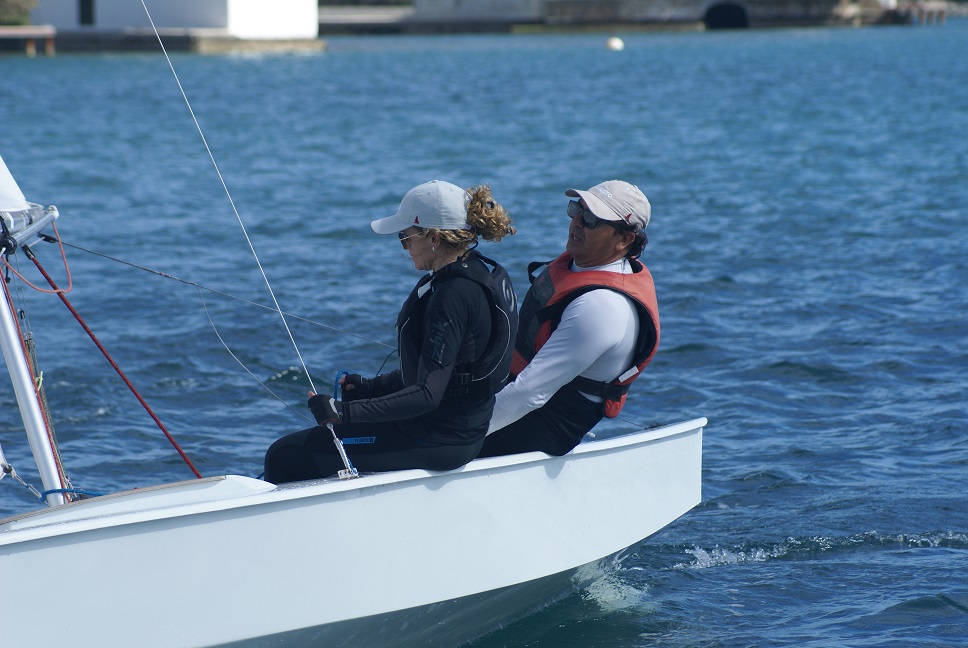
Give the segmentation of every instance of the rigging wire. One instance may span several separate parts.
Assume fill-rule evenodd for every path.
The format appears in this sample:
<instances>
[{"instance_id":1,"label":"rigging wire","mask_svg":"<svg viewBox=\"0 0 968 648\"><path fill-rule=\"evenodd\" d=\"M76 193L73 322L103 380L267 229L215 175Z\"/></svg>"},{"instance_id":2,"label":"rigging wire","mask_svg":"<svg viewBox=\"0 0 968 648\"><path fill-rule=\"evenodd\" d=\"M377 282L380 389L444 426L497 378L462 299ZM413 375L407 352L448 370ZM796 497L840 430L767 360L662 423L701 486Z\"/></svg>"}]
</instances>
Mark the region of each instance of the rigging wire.
<instances>
[{"instance_id":1,"label":"rigging wire","mask_svg":"<svg viewBox=\"0 0 968 648\"><path fill-rule=\"evenodd\" d=\"M40 373L30 328L25 309L16 309L9 283L9 275L0 277L3 282L3 293L11 313L17 313L12 322L24 356L26 367L32 381L33 393L41 413L48 446L51 452L61 486L72 487L71 483L62 460L43 384L43 377ZM0 254L7 269L20 277L20 275L7 260L8 251L5 246L0 249ZM26 303L22 285L18 284L21 303Z\"/></svg>"},{"instance_id":2,"label":"rigging wire","mask_svg":"<svg viewBox=\"0 0 968 648\"><path fill-rule=\"evenodd\" d=\"M311 388L310 397L317 392L310 374L296 343L285 317L249 236L229 190L219 169L216 161L175 70L171 60L144 0L142 0L143 7L160 46L185 102L231 206L261 273L266 286L272 298L273 302L302 367ZM337 435L332 423L327 422L326 426L330 433L333 441L344 464L345 470L338 471L338 476L342 479L358 477L358 472L353 466L346 453L341 440Z\"/></svg>"},{"instance_id":3,"label":"rigging wire","mask_svg":"<svg viewBox=\"0 0 968 648\"><path fill-rule=\"evenodd\" d=\"M235 354L224 340L219 332L209 311L200 287L198 287L200 300L211 325L216 336L225 349L234 360L275 399L277 400L297 415L313 423L313 419L308 416L303 412L294 408L287 402L273 391L244 364L240 358Z\"/></svg>"},{"instance_id":4,"label":"rigging wire","mask_svg":"<svg viewBox=\"0 0 968 648\"><path fill-rule=\"evenodd\" d=\"M168 273L103 253L98 251L65 241L58 234L57 238L41 232L37 237L46 242L59 245L66 265L66 258L63 252L65 246L120 264L196 288L201 302L212 328L220 342L232 358L273 397L299 416L311 421L305 414L297 410L274 392L239 359L221 336L204 299L203 291L240 302L247 305L275 312L273 307L172 275ZM358 339L365 342L391 349L391 351L374 375L379 375L389 358L396 352L396 346L302 316L284 310L284 316L337 333ZM616 419L641 429L651 429L659 427L664 423L653 422L649 424L632 420L620 415ZM58 291L35 288L40 291L49 293Z\"/></svg>"},{"instance_id":5,"label":"rigging wire","mask_svg":"<svg viewBox=\"0 0 968 648\"><path fill-rule=\"evenodd\" d=\"M193 287L252 306L271 311L276 312L273 307L203 285L193 281L186 280L164 272L108 255L104 253L60 240L45 234L39 234L40 238L49 243L56 243L143 271ZM353 337L366 342L396 350L395 345L368 338L359 334L292 313L287 311L282 311L285 316L294 319L337 333Z\"/></svg>"},{"instance_id":6,"label":"rigging wire","mask_svg":"<svg viewBox=\"0 0 968 648\"><path fill-rule=\"evenodd\" d=\"M18 482L38 498L43 500L44 498L43 494L32 485L28 483L21 478L12 465L4 461L1 454L0 456L0 479L7 475Z\"/></svg>"},{"instance_id":7,"label":"rigging wire","mask_svg":"<svg viewBox=\"0 0 968 648\"><path fill-rule=\"evenodd\" d=\"M52 242L56 242L60 244L60 251L68 279L68 287L63 289L59 288L50 290L41 288L33 284L18 272L9 262L5 256L0 257L4 265L26 285L31 288L41 293L51 294L54 293L69 293L73 288L73 280L67 260L63 245L60 242L60 238L55 221L51 223L56 237L50 237L46 235L42 235L43 239Z\"/></svg>"},{"instance_id":8,"label":"rigging wire","mask_svg":"<svg viewBox=\"0 0 968 648\"><path fill-rule=\"evenodd\" d=\"M158 31L144 1L142 0L142 4L160 46L200 136L206 151L211 161L252 254L275 306L275 310L279 315L284 327L312 389L315 393L316 389L311 377L273 290L229 190L190 103Z\"/></svg>"},{"instance_id":9,"label":"rigging wire","mask_svg":"<svg viewBox=\"0 0 968 648\"><path fill-rule=\"evenodd\" d=\"M40 234L39 238L46 242L60 244L62 251L65 246L152 274L196 288L200 301L215 335L228 353L236 362L245 371L273 397L297 415L309 421L313 419L293 407L281 397L269 388L262 379L255 375L233 351L221 335L204 298L204 291L262 309L276 312L273 307L191 281L180 278L165 272L141 265L81 246L63 241L58 234L56 238L46 234ZM376 340L308 318L288 312L284 312L285 316L338 333L359 339L368 343L392 349L384 363L396 352L396 346ZM41 292L52 293L60 291L40 289L27 282L21 275L17 274L27 284ZM65 267L69 267L65 258Z\"/></svg>"},{"instance_id":10,"label":"rigging wire","mask_svg":"<svg viewBox=\"0 0 968 648\"><path fill-rule=\"evenodd\" d=\"M202 476L190 459L126 376L123 371L116 363L64 294L64 292L59 290L56 284L37 259L29 247L24 247L24 252L35 265L53 289L57 292L58 296L102 353L160 429L197 478L201 480Z\"/></svg>"}]
</instances>

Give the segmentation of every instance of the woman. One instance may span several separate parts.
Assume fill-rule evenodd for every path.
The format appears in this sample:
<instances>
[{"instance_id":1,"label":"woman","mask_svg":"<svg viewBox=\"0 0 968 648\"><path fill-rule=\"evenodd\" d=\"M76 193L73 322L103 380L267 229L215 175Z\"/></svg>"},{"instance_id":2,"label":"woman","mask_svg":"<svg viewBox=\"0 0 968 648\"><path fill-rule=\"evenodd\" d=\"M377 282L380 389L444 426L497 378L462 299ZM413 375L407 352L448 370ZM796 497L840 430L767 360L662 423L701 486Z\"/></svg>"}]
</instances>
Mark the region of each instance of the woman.
<instances>
[{"instance_id":1,"label":"woman","mask_svg":"<svg viewBox=\"0 0 968 648\"><path fill-rule=\"evenodd\" d=\"M414 187L405 195L395 215L371 222L376 234L396 234L418 270L429 271L412 290L397 319L399 369L370 379L354 374L341 378L342 401L310 393L309 406L319 426L285 436L271 445L265 457L265 480L278 483L330 476L345 468L326 424L332 424L355 468L363 473L412 468L447 470L458 468L474 458L482 446L494 403L494 395L506 382L517 325L516 304L509 276L501 266L475 251L479 238L496 241L515 232L506 210L495 202L487 185L468 190L437 180Z\"/></svg>"}]
</instances>

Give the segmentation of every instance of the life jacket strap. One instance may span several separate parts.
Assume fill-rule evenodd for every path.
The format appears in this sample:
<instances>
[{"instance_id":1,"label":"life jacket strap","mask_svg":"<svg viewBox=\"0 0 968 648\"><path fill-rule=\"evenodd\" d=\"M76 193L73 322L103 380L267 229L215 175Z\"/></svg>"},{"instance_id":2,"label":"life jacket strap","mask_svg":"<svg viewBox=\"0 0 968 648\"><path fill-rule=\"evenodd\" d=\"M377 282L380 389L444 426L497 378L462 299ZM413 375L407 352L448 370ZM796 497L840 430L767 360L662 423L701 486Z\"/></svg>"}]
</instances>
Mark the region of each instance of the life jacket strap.
<instances>
[{"instance_id":1,"label":"life jacket strap","mask_svg":"<svg viewBox=\"0 0 968 648\"><path fill-rule=\"evenodd\" d=\"M542 269L547 266L550 265L551 261L535 261L528 264L527 269L528 278L530 283L533 284L539 274L538 270Z\"/></svg>"},{"instance_id":2,"label":"life jacket strap","mask_svg":"<svg viewBox=\"0 0 968 648\"><path fill-rule=\"evenodd\" d=\"M583 393L601 398L605 401L619 401L628 393L630 384L621 385L605 382L598 381L582 376L578 376L569 383L569 384L579 391Z\"/></svg>"},{"instance_id":3,"label":"life jacket strap","mask_svg":"<svg viewBox=\"0 0 968 648\"><path fill-rule=\"evenodd\" d=\"M449 398L471 398L480 399L490 394L489 381L485 379L474 381L472 373L459 372L455 371L452 374L447 388L444 395Z\"/></svg>"}]
</instances>

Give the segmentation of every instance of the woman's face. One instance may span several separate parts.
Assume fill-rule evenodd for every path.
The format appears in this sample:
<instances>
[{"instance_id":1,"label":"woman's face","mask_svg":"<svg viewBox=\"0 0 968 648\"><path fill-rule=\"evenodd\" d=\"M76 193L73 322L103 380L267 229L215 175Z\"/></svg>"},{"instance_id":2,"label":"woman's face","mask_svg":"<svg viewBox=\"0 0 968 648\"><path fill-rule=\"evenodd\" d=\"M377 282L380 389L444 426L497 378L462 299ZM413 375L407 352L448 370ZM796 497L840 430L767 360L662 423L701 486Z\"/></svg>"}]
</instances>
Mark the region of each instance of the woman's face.
<instances>
[{"instance_id":1,"label":"woman's face","mask_svg":"<svg viewBox=\"0 0 968 648\"><path fill-rule=\"evenodd\" d=\"M436 255L435 246L431 236L424 236L418 228L411 227L399 233L401 244L409 253L416 270L427 271L434 269L434 262Z\"/></svg>"}]
</instances>

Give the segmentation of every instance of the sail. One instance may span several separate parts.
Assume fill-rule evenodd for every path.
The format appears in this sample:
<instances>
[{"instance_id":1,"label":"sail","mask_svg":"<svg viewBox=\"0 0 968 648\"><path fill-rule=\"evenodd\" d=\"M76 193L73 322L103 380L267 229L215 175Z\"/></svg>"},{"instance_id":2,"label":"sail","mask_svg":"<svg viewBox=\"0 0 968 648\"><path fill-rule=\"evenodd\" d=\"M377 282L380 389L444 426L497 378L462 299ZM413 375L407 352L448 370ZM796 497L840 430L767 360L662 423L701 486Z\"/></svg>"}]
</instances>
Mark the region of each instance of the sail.
<instances>
[{"instance_id":1,"label":"sail","mask_svg":"<svg viewBox=\"0 0 968 648\"><path fill-rule=\"evenodd\" d=\"M14 212L28 210L29 206L23 194L0 155L0 211Z\"/></svg>"}]
</instances>

